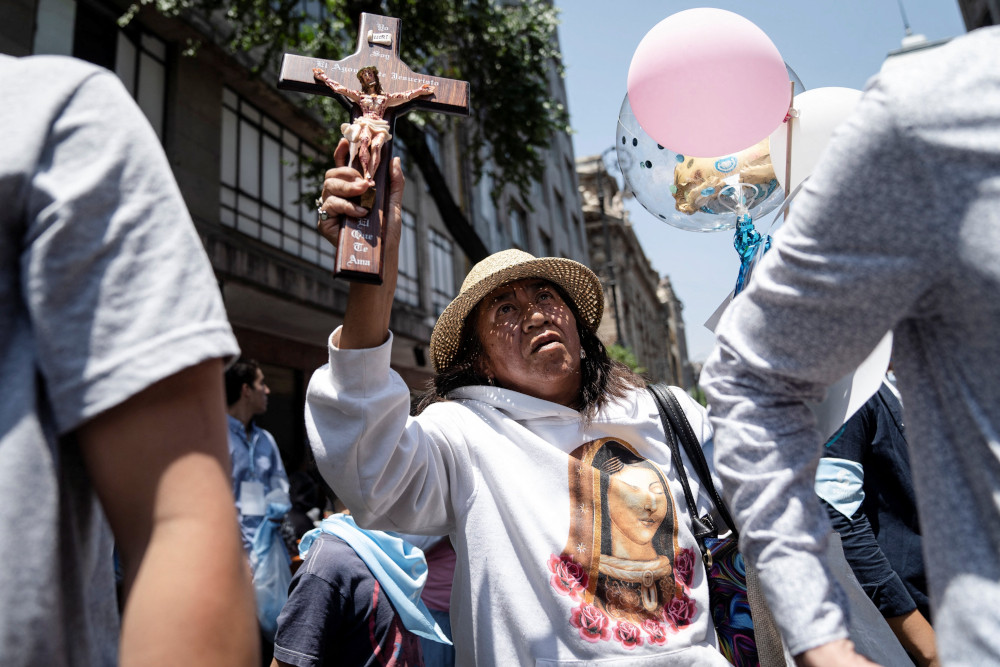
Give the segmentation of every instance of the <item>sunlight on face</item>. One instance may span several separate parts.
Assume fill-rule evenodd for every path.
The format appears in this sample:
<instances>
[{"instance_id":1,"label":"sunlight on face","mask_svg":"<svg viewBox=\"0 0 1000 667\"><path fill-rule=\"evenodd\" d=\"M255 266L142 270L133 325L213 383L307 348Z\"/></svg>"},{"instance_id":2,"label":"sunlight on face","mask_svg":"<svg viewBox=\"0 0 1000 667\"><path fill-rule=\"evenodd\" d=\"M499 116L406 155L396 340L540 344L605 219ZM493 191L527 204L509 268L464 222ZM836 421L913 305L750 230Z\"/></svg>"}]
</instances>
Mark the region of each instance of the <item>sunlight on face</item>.
<instances>
[{"instance_id":1,"label":"sunlight on face","mask_svg":"<svg viewBox=\"0 0 1000 667\"><path fill-rule=\"evenodd\" d=\"M608 489L608 507L612 525L613 543L612 548L615 556L633 559L648 560L656 557L652 544L652 539L666 516L668 508L668 500L661 478L649 467L634 464L626 466L610 477Z\"/></svg>"},{"instance_id":2,"label":"sunlight on face","mask_svg":"<svg viewBox=\"0 0 1000 667\"><path fill-rule=\"evenodd\" d=\"M550 282L532 278L517 281L495 289L480 302L474 314L475 332L484 348L484 358L480 360L483 370L500 386L565 405L576 405L580 391L580 341L573 312Z\"/></svg>"}]
</instances>

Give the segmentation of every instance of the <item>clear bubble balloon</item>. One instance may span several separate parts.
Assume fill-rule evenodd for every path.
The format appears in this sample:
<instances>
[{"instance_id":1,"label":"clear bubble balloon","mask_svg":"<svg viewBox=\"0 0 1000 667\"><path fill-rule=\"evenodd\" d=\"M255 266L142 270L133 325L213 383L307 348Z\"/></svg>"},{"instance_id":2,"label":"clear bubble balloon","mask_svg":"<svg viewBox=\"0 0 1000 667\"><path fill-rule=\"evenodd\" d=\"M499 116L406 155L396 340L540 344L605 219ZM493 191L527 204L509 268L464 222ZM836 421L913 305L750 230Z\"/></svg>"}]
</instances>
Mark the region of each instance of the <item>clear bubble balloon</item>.
<instances>
[{"instance_id":1,"label":"clear bubble balloon","mask_svg":"<svg viewBox=\"0 0 1000 667\"><path fill-rule=\"evenodd\" d=\"M793 69L785 62L785 67L790 81L794 86L794 91L793 95L798 95L806 90L801 80Z\"/></svg>"},{"instance_id":2,"label":"clear bubble balloon","mask_svg":"<svg viewBox=\"0 0 1000 667\"><path fill-rule=\"evenodd\" d=\"M645 133L636 120L627 95L620 110L616 141L618 161L627 185L639 202L652 214L667 223L684 230L706 232L733 229L737 221L736 210L747 211L756 218L778 207L784 196L773 173L766 140L732 155L709 158L697 158L681 155L659 144Z\"/></svg>"}]
</instances>

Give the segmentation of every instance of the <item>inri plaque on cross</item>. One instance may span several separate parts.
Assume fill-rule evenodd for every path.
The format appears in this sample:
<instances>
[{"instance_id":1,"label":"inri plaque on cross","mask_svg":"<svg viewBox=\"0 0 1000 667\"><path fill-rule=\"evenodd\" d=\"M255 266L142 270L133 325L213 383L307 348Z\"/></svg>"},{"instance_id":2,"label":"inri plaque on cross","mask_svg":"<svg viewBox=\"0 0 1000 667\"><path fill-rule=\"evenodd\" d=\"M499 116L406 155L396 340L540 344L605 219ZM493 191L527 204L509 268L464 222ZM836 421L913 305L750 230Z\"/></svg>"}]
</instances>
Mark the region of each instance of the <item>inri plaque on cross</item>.
<instances>
[{"instance_id":1,"label":"inri plaque on cross","mask_svg":"<svg viewBox=\"0 0 1000 667\"><path fill-rule=\"evenodd\" d=\"M369 214L361 218L344 218L340 231L334 276L361 282L382 283L385 219L388 211L389 167L392 155L392 136L396 117L413 108L463 115L469 115L469 82L415 73L399 59L400 19L362 13L357 52L342 60L336 62L285 53L278 81L279 88L335 97L351 111L351 123L342 124L341 130L351 143L350 164L365 176L374 178L375 186L361 198L360 204L369 210Z\"/></svg>"}]
</instances>

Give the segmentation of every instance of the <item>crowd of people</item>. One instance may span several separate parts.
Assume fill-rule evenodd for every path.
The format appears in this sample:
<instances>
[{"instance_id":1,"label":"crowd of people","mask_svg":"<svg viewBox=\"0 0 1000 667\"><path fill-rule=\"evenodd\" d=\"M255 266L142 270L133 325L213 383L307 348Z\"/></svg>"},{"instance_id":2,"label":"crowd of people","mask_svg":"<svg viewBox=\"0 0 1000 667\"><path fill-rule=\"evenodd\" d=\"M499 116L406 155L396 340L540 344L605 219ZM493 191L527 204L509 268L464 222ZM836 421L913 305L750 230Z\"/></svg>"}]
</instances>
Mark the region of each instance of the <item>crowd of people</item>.
<instances>
[{"instance_id":1,"label":"crowd of people","mask_svg":"<svg viewBox=\"0 0 1000 667\"><path fill-rule=\"evenodd\" d=\"M297 462L289 476L276 439L254 421L266 412L269 392L261 365L240 356L214 277L156 136L114 74L69 58L0 56L1 145L0 375L11 390L0 411L0 596L0 661L5 665L613 665L728 665L717 634L704 536L721 534L731 511L748 571L754 572L789 659L802 666L874 664L851 623L848 589L834 575L843 556L885 623L879 642L899 642L905 661L928 665L1000 664L1000 381L1000 342L1000 75L992 64L1000 51L1000 28L978 30L941 47L917 69L898 68L873 79L853 116L838 131L748 286L725 311L701 379L708 409L677 388L670 390L724 497L714 498L681 452L645 379L611 357L596 333L604 311L603 285L589 267L572 260L504 249L476 264L433 328L430 351L435 377L418 404L390 363L404 177L398 158L391 165L383 284L351 283L343 323L327 339L329 359L310 379L304 414L315 478ZM826 444L819 441L809 406L893 330L893 377ZM342 139L321 187L319 232L336 247L340 221L373 182L348 165L350 146ZM302 507L292 480L321 491ZM122 567L116 596L113 546ZM845 549L829 550L837 530Z\"/></svg>"}]
</instances>

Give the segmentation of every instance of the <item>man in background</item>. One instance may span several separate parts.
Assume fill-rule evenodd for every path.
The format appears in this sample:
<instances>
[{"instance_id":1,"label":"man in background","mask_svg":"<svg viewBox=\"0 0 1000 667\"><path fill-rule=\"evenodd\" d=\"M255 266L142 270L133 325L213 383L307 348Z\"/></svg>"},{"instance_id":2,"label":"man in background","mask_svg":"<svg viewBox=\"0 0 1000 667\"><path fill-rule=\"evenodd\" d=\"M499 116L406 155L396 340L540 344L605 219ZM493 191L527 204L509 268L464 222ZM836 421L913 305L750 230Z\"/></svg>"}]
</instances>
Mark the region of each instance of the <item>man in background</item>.
<instances>
[{"instance_id":1,"label":"man in background","mask_svg":"<svg viewBox=\"0 0 1000 667\"><path fill-rule=\"evenodd\" d=\"M232 486L243 544L252 569L256 595L262 665L270 665L277 617L284 599L291 566L290 557L279 529L264 531L260 530L266 520L280 523L290 507L289 484L277 444L270 433L256 424L254 419L267 411L269 390L259 364L255 360L241 359L225 370L225 379ZM274 550L281 549L280 557Z\"/></svg>"},{"instance_id":2,"label":"man in background","mask_svg":"<svg viewBox=\"0 0 1000 667\"><path fill-rule=\"evenodd\" d=\"M278 447L272 435L255 424L254 418L267 412L269 390L259 364L253 360L240 359L226 370L225 378L232 485L244 548L250 555L254 538L265 516L267 495L277 489L287 494L289 485Z\"/></svg>"},{"instance_id":3,"label":"man in background","mask_svg":"<svg viewBox=\"0 0 1000 667\"><path fill-rule=\"evenodd\" d=\"M715 429L716 467L741 532L741 551L756 567L771 610L793 655L802 664L867 664L852 648L845 625L843 592L831 581L825 546L831 527L814 492L815 470L823 448L807 403L820 401L831 384L857 367L889 329L893 331L893 361L908 419L907 432L938 653L943 664L1000 665L1000 401L1000 106L1000 27L978 29L924 55L917 66L893 68L872 79L852 115L839 126L746 291L733 300L717 328L718 342L701 375Z\"/></svg>"},{"instance_id":4,"label":"man in background","mask_svg":"<svg viewBox=\"0 0 1000 667\"><path fill-rule=\"evenodd\" d=\"M916 664L922 667L933 667L938 664L933 630L929 622L930 614L919 524L907 441L905 437L902 406L892 384L885 378L879 389L827 442L817 470L816 489L833 527L841 536L845 555L857 579Z\"/></svg>"},{"instance_id":5,"label":"man in background","mask_svg":"<svg viewBox=\"0 0 1000 667\"><path fill-rule=\"evenodd\" d=\"M250 578L240 551L229 488L221 375L224 360L238 353L214 276L155 133L117 78L106 70L66 57L11 58L0 54L0 202L0 380L5 388L0 414L0 663L5 666L132 665L253 665L257 649ZM124 602L120 639L112 556L112 533L122 561Z\"/></svg>"},{"instance_id":6,"label":"man in background","mask_svg":"<svg viewBox=\"0 0 1000 667\"><path fill-rule=\"evenodd\" d=\"M420 598L427 576L427 566L423 552L397 534L359 528L339 499L334 505L336 512L303 537L300 546L303 562L290 582L288 599L279 617L272 667L376 667L383 664L401 667L419 667L423 665L421 639L426 639L450 645L450 641Z\"/></svg>"}]
</instances>

